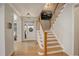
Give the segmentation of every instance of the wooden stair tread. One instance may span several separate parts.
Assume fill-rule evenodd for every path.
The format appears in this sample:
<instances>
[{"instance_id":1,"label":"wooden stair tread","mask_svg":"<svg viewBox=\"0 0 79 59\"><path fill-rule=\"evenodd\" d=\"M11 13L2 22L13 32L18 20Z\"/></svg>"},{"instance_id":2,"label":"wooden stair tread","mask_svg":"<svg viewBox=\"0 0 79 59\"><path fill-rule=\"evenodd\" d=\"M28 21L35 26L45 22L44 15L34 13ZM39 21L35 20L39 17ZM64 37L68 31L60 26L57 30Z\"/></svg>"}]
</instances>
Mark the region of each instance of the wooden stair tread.
<instances>
[{"instance_id":1,"label":"wooden stair tread","mask_svg":"<svg viewBox=\"0 0 79 59\"><path fill-rule=\"evenodd\" d=\"M56 41L58 40L55 39L53 40L47 40L47 42Z\"/></svg>"},{"instance_id":2,"label":"wooden stair tread","mask_svg":"<svg viewBox=\"0 0 79 59\"><path fill-rule=\"evenodd\" d=\"M46 37L57 37L54 35L49 35Z\"/></svg>"},{"instance_id":3,"label":"wooden stair tread","mask_svg":"<svg viewBox=\"0 0 79 59\"><path fill-rule=\"evenodd\" d=\"M64 52L57 52L59 53L47 54L49 56L69 56Z\"/></svg>"},{"instance_id":4,"label":"wooden stair tread","mask_svg":"<svg viewBox=\"0 0 79 59\"><path fill-rule=\"evenodd\" d=\"M56 40L58 39L55 37L51 38L53 37L47 37L47 41L48 40L52 39L53 41L53 39Z\"/></svg>"},{"instance_id":5,"label":"wooden stair tread","mask_svg":"<svg viewBox=\"0 0 79 59\"><path fill-rule=\"evenodd\" d=\"M55 36L49 37L48 35L48 38L57 38Z\"/></svg>"},{"instance_id":6,"label":"wooden stair tread","mask_svg":"<svg viewBox=\"0 0 79 59\"><path fill-rule=\"evenodd\" d=\"M56 47L54 48L48 48L47 51L49 52L53 51L64 50L60 47Z\"/></svg>"},{"instance_id":7,"label":"wooden stair tread","mask_svg":"<svg viewBox=\"0 0 79 59\"><path fill-rule=\"evenodd\" d=\"M51 31L47 33L53 33Z\"/></svg>"},{"instance_id":8,"label":"wooden stair tread","mask_svg":"<svg viewBox=\"0 0 79 59\"><path fill-rule=\"evenodd\" d=\"M52 48L47 48L47 52L53 52L63 50L61 47L56 47ZM44 53L44 49L40 49L39 52Z\"/></svg>"},{"instance_id":9,"label":"wooden stair tread","mask_svg":"<svg viewBox=\"0 0 79 59\"><path fill-rule=\"evenodd\" d=\"M48 32L48 35L55 35L53 34L49 34Z\"/></svg>"},{"instance_id":10,"label":"wooden stair tread","mask_svg":"<svg viewBox=\"0 0 79 59\"><path fill-rule=\"evenodd\" d=\"M53 34L49 34L46 36L52 36L57 37Z\"/></svg>"},{"instance_id":11,"label":"wooden stair tread","mask_svg":"<svg viewBox=\"0 0 79 59\"><path fill-rule=\"evenodd\" d=\"M55 35L52 33L48 33L48 34L52 35L50 34Z\"/></svg>"},{"instance_id":12,"label":"wooden stair tread","mask_svg":"<svg viewBox=\"0 0 79 59\"><path fill-rule=\"evenodd\" d=\"M51 46L60 45L59 43L50 43L52 44L47 44L47 46Z\"/></svg>"}]
</instances>

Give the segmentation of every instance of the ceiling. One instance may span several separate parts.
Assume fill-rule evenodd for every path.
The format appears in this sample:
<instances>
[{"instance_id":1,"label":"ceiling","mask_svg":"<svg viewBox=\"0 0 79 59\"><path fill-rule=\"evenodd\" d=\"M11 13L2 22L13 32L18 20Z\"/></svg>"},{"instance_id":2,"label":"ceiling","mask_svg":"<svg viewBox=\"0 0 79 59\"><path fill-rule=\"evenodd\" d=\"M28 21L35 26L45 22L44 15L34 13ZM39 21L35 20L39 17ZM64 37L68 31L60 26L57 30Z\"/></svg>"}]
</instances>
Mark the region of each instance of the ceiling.
<instances>
[{"instance_id":1,"label":"ceiling","mask_svg":"<svg viewBox=\"0 0 79 59\"><path fill-rule=\"evenodd\" d=\"M24 16L29 17L27 16L34 17L38 17L39 16L41 12L44 7L45 3L15 3L11 5L17 10L20 15L20 16Z\"/></svg>"}]
</instances>

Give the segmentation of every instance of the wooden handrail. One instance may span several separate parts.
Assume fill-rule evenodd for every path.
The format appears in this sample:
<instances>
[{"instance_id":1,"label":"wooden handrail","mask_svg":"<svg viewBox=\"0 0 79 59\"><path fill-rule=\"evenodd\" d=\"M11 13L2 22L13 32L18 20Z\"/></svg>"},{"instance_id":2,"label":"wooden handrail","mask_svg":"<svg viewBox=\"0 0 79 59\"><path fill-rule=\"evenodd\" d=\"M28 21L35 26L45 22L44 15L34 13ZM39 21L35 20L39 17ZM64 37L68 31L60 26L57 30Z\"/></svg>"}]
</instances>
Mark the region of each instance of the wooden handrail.
<instances>
[{"instance_id":1,"label":"wooden handrail","mask_svg":"<svg viewBox=\"0 0 79 59\"><path fill-rule=\"evenodd\" d=\"M47 32L44 32L44 55L47 56Z\"/></svg>"}]
</instances>

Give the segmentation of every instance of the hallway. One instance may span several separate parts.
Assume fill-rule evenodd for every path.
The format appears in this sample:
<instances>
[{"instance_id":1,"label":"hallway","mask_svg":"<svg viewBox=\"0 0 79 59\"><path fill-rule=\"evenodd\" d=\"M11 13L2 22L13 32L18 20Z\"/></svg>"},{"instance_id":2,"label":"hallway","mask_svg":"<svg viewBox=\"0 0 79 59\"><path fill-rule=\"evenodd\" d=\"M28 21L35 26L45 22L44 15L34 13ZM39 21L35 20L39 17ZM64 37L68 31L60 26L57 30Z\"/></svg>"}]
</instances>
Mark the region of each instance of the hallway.
<instances>
[{"instance_id":1,"label":"hallway","mask_svg":"<svg viewBox=\"0 0 79 59\"><path fill-rule=\"evenodd\" d=\"M17 56L70 56L79 55L79 38L78 40L79 36L79 30L78 32L79 26L78 27L79 19L79 14L78 12L79 8L79 4L73 4L69 3L71 4L65 3L13 3L15 4L11 3L6 3L8 4L0 4L0 23L1 21L0 26L0 55L5 56L12 56L10 55Z\"/></svg>"}]
</instances>

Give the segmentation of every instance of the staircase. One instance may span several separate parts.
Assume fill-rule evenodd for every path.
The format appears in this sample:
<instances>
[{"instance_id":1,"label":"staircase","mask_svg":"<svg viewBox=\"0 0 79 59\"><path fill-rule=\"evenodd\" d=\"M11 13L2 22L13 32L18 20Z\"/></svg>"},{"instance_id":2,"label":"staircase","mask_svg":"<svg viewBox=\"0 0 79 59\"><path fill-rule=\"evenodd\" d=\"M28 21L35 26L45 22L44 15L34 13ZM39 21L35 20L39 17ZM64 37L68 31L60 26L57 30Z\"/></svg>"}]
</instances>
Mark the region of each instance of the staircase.
<instances>
[{"instance_id":1,"label":"staircase","mask_svg":"<svg viewBox=\"0 0 79 59\"><path fill-rule=\"evenodd\" d=\"M48 31L48 30L50 30L51 26L53 26L55 23L56 22L56 18L59 16L60 13L61 13L61 11L63 10L65 4L62 3L62 4L57 4L55 9L53 13L53 16L52 19L49 24L44 21L39 22L42 23L43 25L41 25L44 31L43 32L45 33L45 30L49 32L46 32L47 34L44 34L44 45L42 45L43 46L43 49L41 49L39 50L39 55L46 55L46 56L68 56L64 51L58 40L57 39L55 35L55 34L52 33L52 31ZM48 28L48 27L50 27ZM44 24L45 23L45 24ZM50 24L50 25L49 25ZM53 24L53 25L52 25Z\"/></svg>"},{"instance_id":2,"label":"staircase","mask_svg":"<svg viewBox=\"0 0 79 59\"><path fill-rule=\"evenodd\" d=\"M67 56L67 55L63 50L63 49L60 44L56 38L56 37L52 32L48 32L47 37L47 56ZM44 51L45 53L44 49L40 49L40 54L44 55Z\"/></svg>"}]
</instances>

